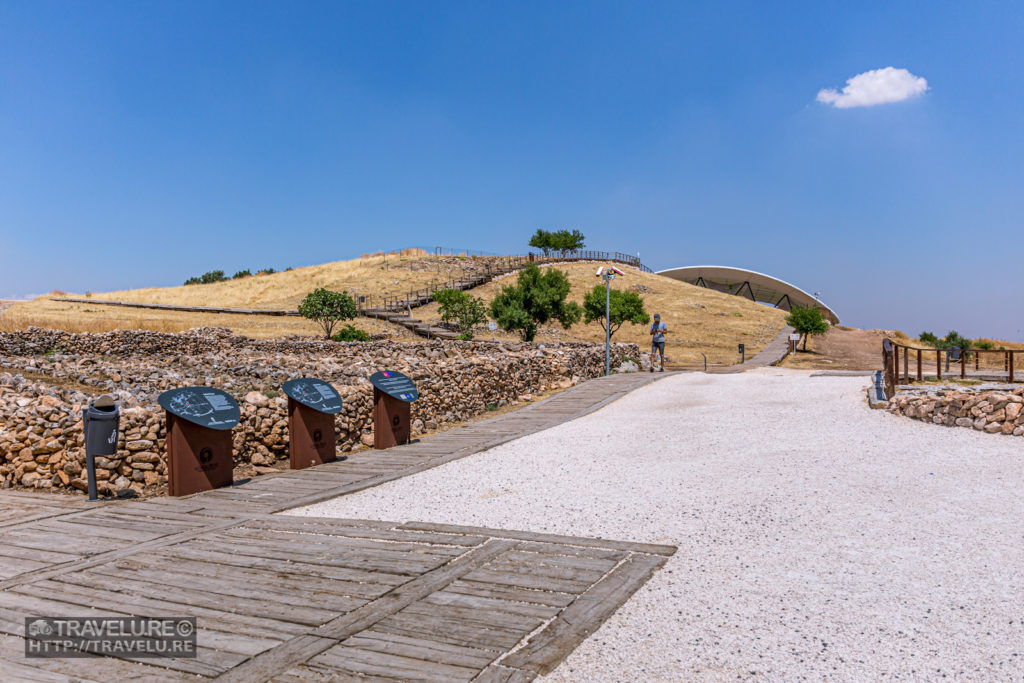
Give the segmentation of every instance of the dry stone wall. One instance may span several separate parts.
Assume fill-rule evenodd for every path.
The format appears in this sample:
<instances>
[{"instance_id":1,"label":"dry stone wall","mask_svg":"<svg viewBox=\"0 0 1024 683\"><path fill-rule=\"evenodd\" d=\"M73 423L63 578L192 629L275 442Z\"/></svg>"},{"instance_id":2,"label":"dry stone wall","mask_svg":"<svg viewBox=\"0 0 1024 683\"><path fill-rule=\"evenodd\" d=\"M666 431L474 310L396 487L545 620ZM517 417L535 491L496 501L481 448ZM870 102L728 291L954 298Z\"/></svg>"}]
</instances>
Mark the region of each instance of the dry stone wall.
<instances>
[{"instance_id":1,"label":"dry stone wall","mask_svg":"<svg viewBox=\"0 0 1024 683\"><path fill-rule=\"evenodd\" d=\"M86 490L81 409L102 392L117 396L121 409L121 427L117 455L97 459L99 490L108 496L124 488L142 492L166 486L165 419L155 399L165 390L190 385L217 387L237 397L243 417L233 433L236 464L270 466L288 457L287 400L279 391L285 381L304 376L320 377L331 382L343 397L344 407L335 422L341 452L372 443L372 388L367 377L381 369L399 370L416 380L421 398L412 405L413 434L435 430L543 392L572 385L603 374L604 346L586 343L503 343L450 341L339 343L300 339L252 340L221 329L199 329L181 335L129 330L98 334L76 334L31 328L27 331L0 334L0 487L64 488ZM639 348L633 344L613 345L613 365L639 361Z\"/></svg>"},{"instance_id":2,"label":"dry stone wall","mask_svg":"<svg viewBox=\"0 0 1024 683\"><path fill-rule=\"evenodd\" d=\"M1019 436L1024 435L1024 387L1002 390L943 389L930 391L901 392L889 400L889 411L896 414L937 424L969 428L989 433Z\"/></svg>"}]
</instances>

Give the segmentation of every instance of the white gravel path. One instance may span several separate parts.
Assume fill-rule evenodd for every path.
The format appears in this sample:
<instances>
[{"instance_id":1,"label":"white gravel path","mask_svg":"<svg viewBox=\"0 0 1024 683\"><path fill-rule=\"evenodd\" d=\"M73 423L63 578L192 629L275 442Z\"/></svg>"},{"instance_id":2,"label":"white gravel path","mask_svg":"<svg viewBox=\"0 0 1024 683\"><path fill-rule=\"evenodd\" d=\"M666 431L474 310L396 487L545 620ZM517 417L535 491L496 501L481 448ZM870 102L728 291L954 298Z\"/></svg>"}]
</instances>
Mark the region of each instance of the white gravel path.
<instances>
[{"instance_id":1,"label":"white gravel path","mask_svg":"<svg viewBox=\"0 0 1024 683\"><path fill-rule=\"evenodd\" d=\"M1024 439L931 425L867 409L864 398L865 377L808 377L808 373L770 368L738 375L679 374L645 387L584 418L380 487L292 512L305 515L426 521L550 532L679 545L678 554L544 681L762 680L862 680L897 679L1024 680Z\"/></svg>"}]
</instances>

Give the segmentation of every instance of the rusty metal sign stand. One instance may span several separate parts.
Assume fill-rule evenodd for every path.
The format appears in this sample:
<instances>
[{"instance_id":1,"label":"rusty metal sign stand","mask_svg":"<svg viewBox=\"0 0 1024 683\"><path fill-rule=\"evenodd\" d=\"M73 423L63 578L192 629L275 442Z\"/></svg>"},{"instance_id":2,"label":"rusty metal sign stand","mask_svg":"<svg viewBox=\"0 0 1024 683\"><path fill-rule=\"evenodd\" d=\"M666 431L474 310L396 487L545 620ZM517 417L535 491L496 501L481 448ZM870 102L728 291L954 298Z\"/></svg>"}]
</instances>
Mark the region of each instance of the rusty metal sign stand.
<instances>
[{"instance_id":1,"label":"rusty metal sign stand","mask_svg":"<svg viewBox=\"0 0 1024 683\"><path fill-rule=\"evenodd\" d=\"M289 453L291 469L300 469L335 461L337 444L334 416L342 410L342 399L333 386L323 380L312 378L302 378L286 382L282 387L288 397L289 435Z\"/></svg>"},{"instance_id":2,"label":"rusty metal sign stand","mask_svg":"<svg viewBox=\"0 0 1024 683\"><path fill-rule=\"evenodd\" d=\"M221 390L205 387L187 387L166 392L158 396L158 402L166 410L167 439L168 492L170 496L181 496L231 485L233 481L233 457L232 430L241 417L238 405L231 396Z\"/></svg>"},{"instance_id":3,"label":"rusty metal sign stand","mask_svg":"<svg viewBox=\"0 0 1024 683\"><path fill-rule=\"evenodd\" d=\"M383 371L374 374L370 379L374 387L374 449L384 449L408 443L411 437L410 404L418 398L418 392L412 380L400 372L392 371Z\"/></svg>"}]
</instances>

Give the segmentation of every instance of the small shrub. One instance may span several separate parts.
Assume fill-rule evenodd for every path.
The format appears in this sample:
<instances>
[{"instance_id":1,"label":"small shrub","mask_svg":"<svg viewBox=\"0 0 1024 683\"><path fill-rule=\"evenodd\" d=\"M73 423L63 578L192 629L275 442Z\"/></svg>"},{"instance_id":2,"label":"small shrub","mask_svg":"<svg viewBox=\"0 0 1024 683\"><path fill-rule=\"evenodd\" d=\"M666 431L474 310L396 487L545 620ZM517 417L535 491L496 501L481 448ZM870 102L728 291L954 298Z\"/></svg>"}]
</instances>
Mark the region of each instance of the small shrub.
<instances>
[{"instance_id":1,"label":"small shrub","mask_svg":"<svg viewBox=\"0 0 1024 683\"><path fill-rule=\"evenodd\" d=\"M920 334L919 337L920 341L937 347L940 341L938 337L931 332L925 331Z\"/></svg>"},{"instance_id":2,"label":"small shrub","mask_svg":"<svg viewBox=\"0 0 1024 683\"><path fill-rule=\"evenodd\" d=\"M273 274L276 272L274 268L265 268L257 271L256 275L266 275Z\"/></svg>"},{"instance_id":3,"label":"small shrub","mask_svg":"<svg viewBox=\"0 0 1024 683\"><path fill-rule=\"evenodd\" d=\"M487 311L486 306L481 298L472 296L464 291L452 289L441 289L434 293L432 298L440 304L439 311L445 323L455 323L460 333L460 340L468 341L473 338L472 327L487 320L486 315Z\"/></svg>"},{"instance_id":4,"label":"small shrub","mask_svg":"<svg viewBox=\"0 0 1024 683\"><path fill-rule=\"evenodd\" d=\"M185 281L184 285L201 284L208 284L228 280L223 270L213 270L196 277L191 277Z\"/></svg>"},{"instance_id":5,"label":"small shrub","mask_svg":"<svg viewBox=\"0 0 1024 683\"><path fill-rule=\"evenodd\" d=\"M340 342L365 342L370 340L370 335L365 331L357 328L349 324L340 329L330 337L333 341Z\"/></svg>"},{"instance_id":6,"label":"small shrub","mask_svg":"<svg viewBox=\"0 0 1024 683\"><path fill-rule=\"evenodd\" d=\"M249 269L244 269L246 270L241 270L237 272L233 275L232 279L239 279L253 275Z\"/></svg>"}]
</instances>

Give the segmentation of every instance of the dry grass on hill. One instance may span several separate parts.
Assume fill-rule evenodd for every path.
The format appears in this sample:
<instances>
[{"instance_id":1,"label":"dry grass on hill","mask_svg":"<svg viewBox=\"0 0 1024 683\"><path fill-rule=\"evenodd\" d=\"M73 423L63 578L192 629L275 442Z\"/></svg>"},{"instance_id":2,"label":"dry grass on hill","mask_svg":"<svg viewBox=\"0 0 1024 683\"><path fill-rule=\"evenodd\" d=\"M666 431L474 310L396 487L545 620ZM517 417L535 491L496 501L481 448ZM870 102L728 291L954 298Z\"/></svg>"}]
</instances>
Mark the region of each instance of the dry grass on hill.
<instances>
[{"instance_id":1,"label":"dry grass on hill","mask_svg":"<svg viewBox=\"0 0 1024 683\"><path fill-rule=\"evenodd\" d=\"M295 308L307 293L319 286L373 296L395 295L476 270L499 259L436 257L415 249L396 254L378 255L211 284L142 289L92 294L95 299L185 305L264 308ZM612 282L615 288L632 288L643 296L649 313L659 312L668 326L667 356L674 362L699 362L703 351L710 361L731 364L739 361L736 343L746 343L749 357L769 343L783 326L784 312L737 297L626 267L626 276ZM227 327L240 334L258 338L295 334L317 335L319 327L298 317L252 316L149 310L59 302L45 297L18 304L0 314L0 330L22 329L31 325L86 332L130 328L174 332L202 326ZM600 282L594 275L596 263L571 263L555 266L568 273L572 288L570 298L581 303L584 293ZM579 324L567 332L557 325L543 326L537 340L603 340L602 328L597 323ZM416 339L412 333L396 325L360 317L352 323L372 334L386 333L397 339ZM645 350L650 348L647 327L625 324L613 340L638 343ZM515 283L515 272L471 292L489 302L504 285ZM432 321L440 320L436 304L413 310L414 317ZM499 339L518 339L517 335L498 331L494 336ZM492 336L484 326L477 331L478 338L486 339Z\"/></svg>"},{"instance_id":2,"label":"dry grass on hill","mask_svg":"<svg viewBox=\"0 0 1024 683\"><path fill-rule=\"evenodd\" d=\"M322 287L337 291L347 290L352 296L402 296L411 289L423 288L469 271L488 260L445 256L436 258L417 248L396 253L371 255L355 259L299 268L267 275L257 275L214 283L161 288L148 288L91 294L97 299L195 306L234 307L273 309L295 309L310 290Z\"/></svg>"},{"instance_id":3,"label":"dry grass on hill","mask_svg":"<svg viewBox=\"0 0 1024 683\"><path fill-rule=\"evenodd\" d=\"M24 329L30 326L59 329L74 332L98 333L120 329L140 329L173 333L199 327L228 327L238 334L254 338L272 338L287 335L322 335L321 327L301 317L219 314L153 310L59 302L42 298L29 302L19 303L0 313L0 332ZM387 334L394 339L411 340L419 339L414 333L394 324L366 318L358 318L351 323L371 334Z\"/></svg>"},{"instance_id":4,"label":"dry grass on hill","mask_svg":"<svg viewBox=\"0 0 1024 683\"><path fill-rule=\"evenodd\" d=\"M784 326L785 312L735 296L687 284L670 278L619 265L627 275L614 279L612 287L619 289L632 289L642 295L649 314L660 313L668 328L666 354L673 362L696 362L702 360L700 353L706 353L709 361L730 364L739 362L737 343L746 343L748 358L768 344ZM586 292L602 282L595 276L597 263L568 263L553 266L567 273L572 287L569 299L581 303ZM604 341L604 331L596 321L588 325L579 324L566 331L558 324L542 326L536 340L568 340ZM638 343L645 352L651 347L647 326L636 326L626 322L615 335L613 341ZM514 273L471 291L488 302L499 293L501 287L516 283ZM415 316L423 320L440 321L437 303L413 311ZM495 334L498 339L518 339L516 335L499 331ZM476 331L479 338L488 339L491 335L484 326Z\"/></svg>"}]
</instances>

